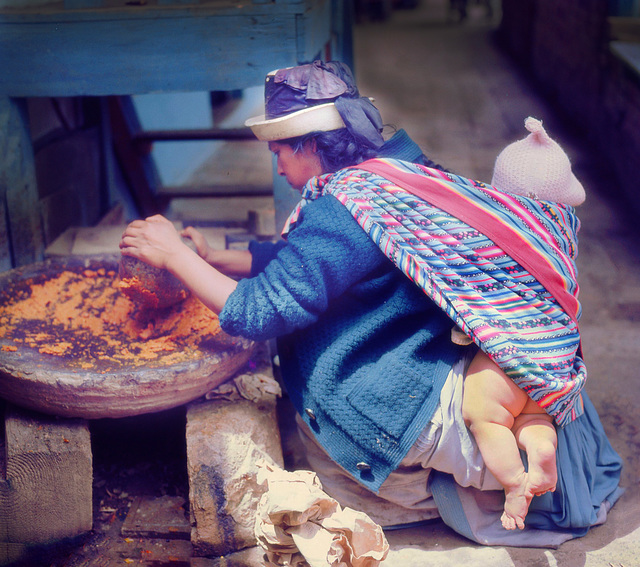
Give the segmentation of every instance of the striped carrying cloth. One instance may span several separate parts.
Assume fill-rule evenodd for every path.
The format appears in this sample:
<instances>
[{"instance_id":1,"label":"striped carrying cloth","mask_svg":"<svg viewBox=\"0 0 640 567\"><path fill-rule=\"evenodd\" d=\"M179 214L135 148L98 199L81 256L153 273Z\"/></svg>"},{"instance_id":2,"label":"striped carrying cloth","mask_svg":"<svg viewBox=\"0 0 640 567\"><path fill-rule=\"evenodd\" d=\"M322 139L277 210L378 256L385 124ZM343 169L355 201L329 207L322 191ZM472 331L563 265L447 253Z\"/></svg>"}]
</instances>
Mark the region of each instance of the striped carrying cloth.
<instances>
[{"instance_id":1,"label":"striped carrying cloth","mask_svg":"<svg viewBox=\"0 0 640 567\"><path fill-rule=\"evenodd\" d=\"M283 235L294 227L302 205L324 194L331 194L344 205L370 237L404 274L417 284L507 375L562 426L584 413L580 393L586 380L586 368L580 355L578 284L576 267L578 220L572 207L504 193L486 184L431 168L392 159L376 159L338 172L313 178L303 190L303 200L287 221Z\"/></svg>"}]
</instances>

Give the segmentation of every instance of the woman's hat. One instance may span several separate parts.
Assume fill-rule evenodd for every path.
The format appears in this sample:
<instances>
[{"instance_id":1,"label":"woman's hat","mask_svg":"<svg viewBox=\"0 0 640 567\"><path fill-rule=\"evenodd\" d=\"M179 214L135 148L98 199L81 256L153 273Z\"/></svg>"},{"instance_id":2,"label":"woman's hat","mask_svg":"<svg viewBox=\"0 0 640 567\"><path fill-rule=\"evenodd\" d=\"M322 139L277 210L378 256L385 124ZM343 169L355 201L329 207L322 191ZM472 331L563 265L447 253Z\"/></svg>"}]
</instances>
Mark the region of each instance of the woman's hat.
<instances>
[{"instance_id":1,"label":"woman's hat","mask_svg":"<svg viewBox=\"0 0 640 567\"><path fill-rule=\"evenodd\" d=\"M539 120L529 117L525 121L525 127L530 133L526 138L508 145L497 157L491 184L498 189L514 194L576 206L585 202L585 190L572 171L569 158L559 145L549 137Z\"/></svg>"},{"instance_id":2,"label":"woman's hat","mask_svg":"<svg viewBox=\"0 0 640 567\"><path fill-rule=\"evenodd\" d=\"M346 128L362 143L373 148L380 148L384 142L382 135L382 120L379 112L368 98L360 96L350 69L344 63L315 61L313 63L274 71L268 74L265 81L265 114L248 119L244 124L250 127L258 139L264 141L273 141L293 138L317 131L328 131Z\"/></svg>"}]
</instances>

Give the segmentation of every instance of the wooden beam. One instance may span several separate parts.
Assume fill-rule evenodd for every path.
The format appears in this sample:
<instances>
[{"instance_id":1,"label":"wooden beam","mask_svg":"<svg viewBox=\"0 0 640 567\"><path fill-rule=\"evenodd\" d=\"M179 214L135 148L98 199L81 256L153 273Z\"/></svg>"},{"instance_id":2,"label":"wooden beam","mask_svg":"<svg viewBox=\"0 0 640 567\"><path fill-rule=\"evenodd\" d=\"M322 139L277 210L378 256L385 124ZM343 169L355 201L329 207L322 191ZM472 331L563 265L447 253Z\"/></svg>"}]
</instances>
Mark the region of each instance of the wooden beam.
<instances>
[{"instance_id":1,"label":"wooden beam","mask_svg":"<svg viewBox=\"0 0 640 567\"><path fill-rule=\"evenodd\" d=\"M173 130L146 130L138 132L134 135L133 139L135 143L149 143L157 141L189 141L212 140L254 140L256 139L250 128L213 128L209 129Z\"/></svg>"},{"instance_id":2,"label":"wooden beam","mask_svg":"<svg viewBox=\"0 0 640 567\"><path fill-rule=\"evenodd\" d=\"M256 481L257 461L263 459L284 465L276 412L276 396L265 393L261 400L238 399L230 400L222 399L202 400L189 404L187 412L186 438L191 522L192 526L191 539L195 556L225 555L255 545L254 523L258 503L263 491ZM262 345L259 357L250 361L245 372L249 374L272 376L266 345Z\"/></svg>"},{"instance_id":3,"label":"wooden beam","mask_svg":"<svg viewBox=\"0 0 640 567\"><path fill-rule=\"evenodd\" d=\"M161 187L157 193L165 199L180 198L193 198L206 197L219 198L242 197L267 197L273 195L273 186L258 186L254 187L244 186L220 185L212 186L209 185L205 186L191 186Z\"/></svg>"},{"instance_id":4,"label":"wooden beam","mask_svg":"<svg viewBox=\"0 0 640 567\"><path fill-rule=\"evenodd\" d=\"M257 3L233 0L210 2L200 5L149 5L73 10L65 10L56 5L34 9L0 10L0 68L0 93L12 96L98 96L166 92L231 90L263 85L265 73L273 69L297 64L297 15L307 12L310 6L325 4L331 0L277 0L273 2Z\"/></svg>"},{"instance_id":5,"label":"wooden beam","mask_svg":"<svg viewBox=\"0 0 640 567\"><path fill-rule=\"evenodd\" d=\"M134 143L134 137L142 131L130 97L123 97L113 96L108 98L107 106L110 118L114 153L126 180L139 213L143 216L147 216L163 212L167 205L168 201L156 196L157 189L160 185L158 174L150 154L150 143L145 147Z\"/></svg>"},{"instance_id":6,"label":"wooden beam","mask_svg":"<svg viewBox=\"0 0 640 567\"><path fill-rule=\"evenodd\" d=\"M77 537L92 529L92 457L88 424L84 419L62 419L7 405L2 415L6 441L3 454L3 473L0 477L0 559L15 560L15 556L33 546L51 544L63 539Z\"/></svg>"},{"instance_id":7,"label":"wooden beam","mask_svg":"<svg viewBox=\"0 0 640 567\"><path fill-rule=\"evenodd\" d=\"M44 252L44 241L38 201L38 193L26 106L23 100L0 96L0 215L0 271L42 260Z\"/></svg>"}]
</instances>

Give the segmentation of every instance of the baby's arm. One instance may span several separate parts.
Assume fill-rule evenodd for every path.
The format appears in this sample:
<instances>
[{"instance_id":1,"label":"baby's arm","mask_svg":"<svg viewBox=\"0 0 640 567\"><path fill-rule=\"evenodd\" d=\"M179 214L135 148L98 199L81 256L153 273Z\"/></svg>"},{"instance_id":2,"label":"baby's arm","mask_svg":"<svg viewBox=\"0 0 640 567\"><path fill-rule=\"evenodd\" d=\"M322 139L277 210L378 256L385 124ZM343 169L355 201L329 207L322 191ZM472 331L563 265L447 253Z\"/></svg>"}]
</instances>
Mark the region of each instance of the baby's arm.
<instances>
[{"instance_id":1,"label":"baby's arm","mask_svg":"<svg viewBox=\"0 0 640 567\"><path fill-rule=\"evenodd\" d=\"M216 269L183 242L180 235L170 221L158 214L145 220L134 220L125 230L121 238L120 247L122 254L132 256L156 267L166 269L177 277L208 307L216 313L220 313L228 297L235 289L237 282Z\"/></svg>"}]
</instances>

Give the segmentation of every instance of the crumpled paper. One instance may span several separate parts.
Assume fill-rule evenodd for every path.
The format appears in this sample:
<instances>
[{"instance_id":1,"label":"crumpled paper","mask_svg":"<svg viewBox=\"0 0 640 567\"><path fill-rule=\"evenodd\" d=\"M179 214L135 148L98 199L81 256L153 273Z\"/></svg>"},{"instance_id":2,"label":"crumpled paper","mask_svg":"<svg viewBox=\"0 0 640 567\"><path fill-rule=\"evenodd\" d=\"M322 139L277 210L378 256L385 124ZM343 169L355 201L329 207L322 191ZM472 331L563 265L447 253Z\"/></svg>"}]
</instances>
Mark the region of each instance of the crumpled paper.
<instances>
[{"instance_id":1,"label":"crumpled paper","mask_svg":"<svg viewBox=\"0 0 640 567\"><path fill-rule=\"evenodd\" d=\"M308 471L289 472L265 461L257 462L258 470L257 483L266 487L257 509L255 532L258 543L265 551L266 567L375 567L385 559L390 548L381 527L370 519L365 513L348 508L342 508L338 502L325 493L315 473Z\"/></svg>"},{"instance_id":2,"label":"crumpled paper","mask_svg":"<svg viewBox=\"0 0 640 567\"><path fill-rule=\"evenodd\" d=\"M247 399L256 403L270 397L281 397L281 389L279 383L272 377L265 374L257 373L248 373L239 375L221 384L216 388L205 395L205 398L209 400L216 399L223 399L231 401L236 401L242 399Z\"/></svg>"}]
</instances>

